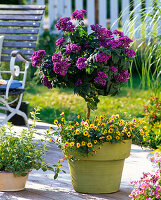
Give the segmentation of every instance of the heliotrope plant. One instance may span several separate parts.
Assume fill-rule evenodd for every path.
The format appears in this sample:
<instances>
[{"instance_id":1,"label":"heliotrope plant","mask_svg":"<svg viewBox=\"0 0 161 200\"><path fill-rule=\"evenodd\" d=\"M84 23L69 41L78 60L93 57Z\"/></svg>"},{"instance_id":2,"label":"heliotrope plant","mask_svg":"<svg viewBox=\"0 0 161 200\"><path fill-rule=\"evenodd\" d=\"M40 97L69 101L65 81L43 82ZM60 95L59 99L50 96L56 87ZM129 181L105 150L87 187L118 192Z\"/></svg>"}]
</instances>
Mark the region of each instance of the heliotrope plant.
<instances>
[{"instance_id":1,"label":"heliotrope plant","mask_svg":"<svg viewBox=\"0 0 161 200\"><path fill-rule=\"evenodd\" d=\"M98 96L101 95L113 95L117 94L120 88L128 79L130 75L128 69L130 65L131 57L135 56L135 52L130 47L130 45L133 41L126 36L123 32L116 30L112 31L97 24L91 26L92 33L88 35L87 28L84 23L83 18L86 13L86 10L77 10L72 13L72 19L78 21L75 26L71 21L71 17L65 17L61 18L57 21L56 28L64 32L64 37L59 38L56 42L57 49L53 55L46 55L46 51L42 50L36 51L32 56L32 65L39 67L41 74L41 80L42 84L50 89L55 87L72 88L74 92L84 98L89 108L96 109L99 101Z\"/></svg>"}]
</instances>

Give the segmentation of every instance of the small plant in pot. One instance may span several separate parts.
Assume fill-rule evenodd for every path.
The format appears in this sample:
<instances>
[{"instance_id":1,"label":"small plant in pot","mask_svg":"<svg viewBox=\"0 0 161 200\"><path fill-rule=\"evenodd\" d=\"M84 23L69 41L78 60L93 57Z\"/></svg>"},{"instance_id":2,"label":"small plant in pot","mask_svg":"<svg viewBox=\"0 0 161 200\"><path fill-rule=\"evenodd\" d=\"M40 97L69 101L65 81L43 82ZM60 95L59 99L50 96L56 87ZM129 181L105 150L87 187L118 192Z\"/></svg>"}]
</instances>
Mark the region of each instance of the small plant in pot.
<instances>
[{"instance_id":1,"label":"small plant in pot","mask_svg":"<svg viewBox=\"0 0 161 200\"><path fill-rule=\"evenodd\" d=\"M56 177L61 170L60 170L61 164L59 163L58 165L50 166L46 161L44 156L46 155L47 149L46 140L47 142L47 132L45 139L42 139L42 141L41 145L38 145L36 141L34 140L35 138L34 134L36 134L36 132L34 128L34 126L30 129L22 129L24 130L20 133L16 133L14 132L11 124L4 126L0 128L0 191L16 191L23 190L25 186L28 175L31 170L35 169L37 170L42 169L43 171L50 170L54 172L55 172Z\"/></svg>"},{"instance_id":2,"label":"small plant in pot","mask_svg":"<svg viewBox=\"0 0 161 200\"><path fill-rule=\"evenodd\" d=\"M58 135L61 137L60 148L63 145L64 154L68 156L70 168L72 175L72 181L74 189L79 192L92 193L105 193L116 192L119 188L124 159L129 155L131 143L130 139L133 131L133 125L122 121L114 115L114 118L106 119L106 118L90 121L90 111L96 109L99 101L99 95L116 95L119 91L124 82L126 82L130 76L128 70L133 56L135 56L135 52L130 47L130 45L133 41L122 32L117 30L112 31L97 24L91 26L92 33L88 35L87 28L84 23L83 19L86 12L85 10L77 10L72 13L73 20L78 20L75 26L71 21L70 17L63 17L57 21L56 28L64 32L64 37L59 38L56 42L57 49L53 55L46 55L46 51L42 50L36 51L32 56L32 63L33 67L37 66L41 77L41 83L49 89L58 87L73 89L75 93L81 96L87 104L87 122L86 120L78 122L64 122L60 125L56 120L55 124L59 125ZM111 180L107 178L111 173L112 168L115 168L115 172ZM89 161L88 170L87 169L87 164L82 163L82 157L85 158L86 163ZM102 148L104 153L102 154L99 148L100 144L103 144ZM93 163L97 156L100 162ZM77 159L72 161L70 157L72 155ZM128 130L128 135L123 133L125 132L124 127ZM90 155L93 154L93 149L96 153L96 157ZM81 157L77 156L77 154L83 153ZM97 174L95 177L95 172L99 172L101 174ZM121 166L116 164L121 162ZM105 171L101 169L105 167ZM107 143L107 148L104 144ZM87 174L91 175L86 177ZM114 152L116 156L113 156ZM110 168L107 167L109 164Z\"/></svg>"},{"instance_id":3,"label":"small plant in pot","mask_svg":"<svg viewBox=\"0 0 161 200\"><path fill-rule=\"evenodd\" d=\"M58 127L57 131L53 132L54 136L55 135L59 137L55 143L62 149L65 156L68 160L71 176L73 187L76 191L86 193L110 193L118 191L120 186L121 179L124 161L130 154L132 139L134 137L142 132L145 134L145 130L141 121L134 119L130 121L121 119L118 115L113 115L108 118L103 115L99 117L96 116L93 121L81 119L79 115L77 121L73 122L66 121L64 117L64 113L62 113L63 117L59 123L56 119L55 123Z\"/></svg>"}]
</instances>

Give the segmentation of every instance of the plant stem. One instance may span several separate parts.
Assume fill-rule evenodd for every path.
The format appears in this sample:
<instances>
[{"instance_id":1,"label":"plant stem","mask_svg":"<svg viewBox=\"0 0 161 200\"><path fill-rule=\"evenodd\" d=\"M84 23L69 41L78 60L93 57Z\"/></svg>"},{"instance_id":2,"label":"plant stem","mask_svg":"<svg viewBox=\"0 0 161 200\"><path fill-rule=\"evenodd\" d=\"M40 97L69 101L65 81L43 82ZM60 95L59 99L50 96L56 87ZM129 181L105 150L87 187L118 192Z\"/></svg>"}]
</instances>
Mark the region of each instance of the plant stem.
<instances>
[{"instance_id":1,"label":"plant stem","mask_svg":"<svg viewBox=\"0 0 161 200\"><path fill-rule=\"evenodd\" d=\"M87 106L87 119L91 118L90 117L90 108L88 107L88 103Z\"/></svg>"}]
</instances>

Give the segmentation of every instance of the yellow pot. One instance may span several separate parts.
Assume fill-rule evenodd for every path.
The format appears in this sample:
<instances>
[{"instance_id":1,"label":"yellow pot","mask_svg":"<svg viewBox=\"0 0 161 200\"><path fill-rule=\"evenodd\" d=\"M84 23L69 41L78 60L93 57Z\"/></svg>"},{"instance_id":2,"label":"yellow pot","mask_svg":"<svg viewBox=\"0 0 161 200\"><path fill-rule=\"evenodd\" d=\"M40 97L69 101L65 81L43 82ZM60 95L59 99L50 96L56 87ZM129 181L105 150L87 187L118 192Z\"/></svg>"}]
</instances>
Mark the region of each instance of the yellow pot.
<instances>
[{"instance_id":1,"label":"yellow pot","mask_svg":"<svg viewBox=\"0 0 161 200\"><path fill-rule=\"evenodd\" d=\"M71 175L72 184L75 191L83 193L91 193L95 194L102 193L111 193L119 191L121 180L125 157L126 159L130 154L131 145L132 141L130 140L126 140L125 143L120 143L114 144L108 143L104 143L101 149L93 156L84 157L82 156L79 157L80 160L73 161L69 160L68 161L70 171Z\"/></svg>"},{"instance_id":2,"label":"yellow pot","mask_svg":"<svg viewBox=\"0 0 161 200\"><path fill-rule=\"evenodd\" d=\"M19 176L21 177L17 176L15 177L13 173L4 172L0 172L0 191L19 191L24 189L25 187L26 182L28 178L28 175L24 176Z\"/></svg>"}]
</instances>

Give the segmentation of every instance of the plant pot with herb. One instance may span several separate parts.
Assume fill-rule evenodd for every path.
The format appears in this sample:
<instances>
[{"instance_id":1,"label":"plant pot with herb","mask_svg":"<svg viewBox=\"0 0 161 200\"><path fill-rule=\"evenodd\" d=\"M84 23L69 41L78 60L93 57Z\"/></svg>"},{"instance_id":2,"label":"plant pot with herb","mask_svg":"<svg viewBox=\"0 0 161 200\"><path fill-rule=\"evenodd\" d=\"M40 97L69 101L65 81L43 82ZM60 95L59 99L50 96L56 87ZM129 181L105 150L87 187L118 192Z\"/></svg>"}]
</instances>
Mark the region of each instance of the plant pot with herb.
<instances>
[{"instance_id":1,"label":"plant pot with herb","mask_svg":"<svg viewBox=\"0 0 161 200\"><path fill-rule=\"evenodd\" d=\"M25 186L28 175L31 170L35 169L37 170L42 169L43 171L50 170L54 172L58 175L58 174L60 170L61 164L59 165L50 166L46 161L44 156L46 155L47 149L46 142L47 136L47 132L45 139L40 140L42 141L41 145L38 145L36 141L34 140L35 138L34 134L36 134L36 132L34 128L34 125L32 128L28 129L23 129L23 131L22 132L17 134L14 132L11 124L4 126L0 128L0 191L16 191L23 190Z\"/></svg>"},{"instance_id":2,"label":"plant pot with herb","mask_svg":"<svg viewBox=\"0 0 161 200\"><path fill-rule=\"evenodd\" d=\"M64 154L68 156L71 173L74 173L72 180L75 190L79 192L96 193L107 193L117 191L119 187L120 177L120 171L122 171L123 161L129 154L131 141L130 139L133 131L130 122L122 122L115 114L113 119L108 119L106 118L90 121L90 111L96 109L99 101L98 95L116 95L125 81L126 83L130 75L128 71L132 57L136 55L134 50L130 49L130 45L133 41L122 32L117 30L112 31L97 24L91 26L92 33L88 34L87 29L83 20L86 10L77 10L72 13L73 20L78 20L78 22L74 24L70 21L70 17L64 17L59 19L56 25L56 29L64 31L64 37L59 38L56 42L57 49L53 55L46 55L46 51L42 50L36 51L32 56L32 63L33 67L37 66L41 77L41 83L49 89L59 87L73 89L75 93L83 97L87 104L87 122L86 120L79 122L62 122L66 124L58 124L60 127L58 134L61 138L60 146L63 147ZM113 182L118 179L117 184L111 182L106 179L106 182L103 177L108 177L111 172L107 169L104 175L98 175L96 179L91 179L95 176L91 172L100 172L108 166L107 161L109 161L115 151L114 159L121 160L121 167L116 167L115 172L119 174L118 176ZM99 161L99 167L93 169L97 164L90 164L89 170L87 170L87 164L82 164L83 168L79 167L83 156L85 163L88 159L91 162L97 158ZM85 184L88 189L74 185L76 180L81 180L81 185ZM113 149L113 151L104 153L96 158L99 153L105 149L107 150ZM86 178L84 178L88 173L91 175L88 182ZM115 168L117 162L114 162L111 166L111 168ZM91 153L93 156L93 151L97 151L96 156L91 157ZM98 150L101 144L103 144L102 149ZM80 158L76 156L82 153ZM77 161L71 161L75 157ZM103 187L100 190L100 184ZM120 126L122 130L118 130ZM118 149L114 150L114 146ZM77 169L81 169L78 173ZM73 157L70 158L71 153ZM72 166L76 164L76 167ZM103 180L101 184L101 178ZM104 160L106 164L104 165Z\"/></svg>"}]
</instances>

